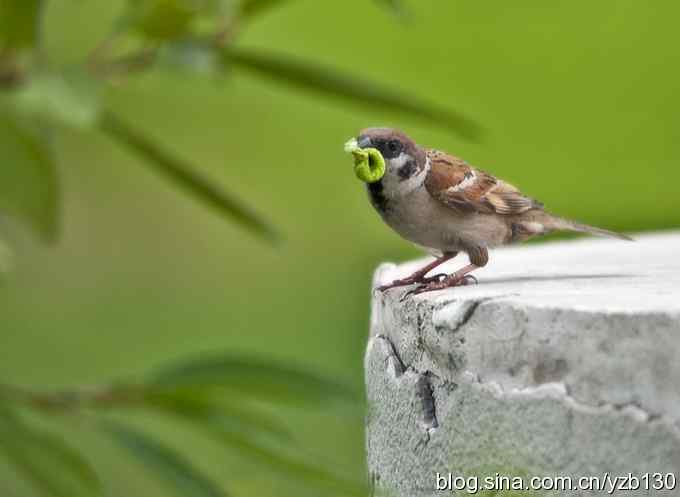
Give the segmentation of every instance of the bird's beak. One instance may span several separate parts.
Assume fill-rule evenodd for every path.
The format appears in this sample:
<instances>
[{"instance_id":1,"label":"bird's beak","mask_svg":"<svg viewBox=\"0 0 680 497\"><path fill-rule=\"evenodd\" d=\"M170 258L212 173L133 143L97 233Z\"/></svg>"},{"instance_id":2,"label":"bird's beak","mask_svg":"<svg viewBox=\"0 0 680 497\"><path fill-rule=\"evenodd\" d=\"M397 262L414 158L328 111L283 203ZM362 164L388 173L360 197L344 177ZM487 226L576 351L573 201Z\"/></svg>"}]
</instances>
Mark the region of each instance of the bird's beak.
<instances>
[{"instance_id":1,"label":"bird's beak","mask_svg":"<svg viewBox=\"0 0 680 497\"><path fill-rule=\"evenodd\" d=\"M372 143L370 137L363 135L365 136L362 136L358 137L357 142L358 146L363 149L369 148L372 147Z\"/></svg>"},{"instance_id":2,"label":"bird's beak","mask_svg":"<svg viewBox=\"0 0 680 497\"><path fill-rule=\"evenodd\" d=\"M385 161L380 152L376 149L370 147L371 143L370 138L366 137L359 137L359 139L354 138L348 141L344 146L345 152L353 154L354 160L354 168L356 176L361 180L367 183L373 183L378 181L385 175Z\"/></svg>"},{"instance_id":3,"label":"bird's beak","mask_svg":"<svg viewBox=\"0 0 680 497\"><path fill-rule=\"evenodd\" d=\"M344 148L346 153L351 153L358 149L363 149L370 148L372 144L371 139L366 136L361 136L357 138L353 138L346 142Z\"/></svg>"}]
</instances>

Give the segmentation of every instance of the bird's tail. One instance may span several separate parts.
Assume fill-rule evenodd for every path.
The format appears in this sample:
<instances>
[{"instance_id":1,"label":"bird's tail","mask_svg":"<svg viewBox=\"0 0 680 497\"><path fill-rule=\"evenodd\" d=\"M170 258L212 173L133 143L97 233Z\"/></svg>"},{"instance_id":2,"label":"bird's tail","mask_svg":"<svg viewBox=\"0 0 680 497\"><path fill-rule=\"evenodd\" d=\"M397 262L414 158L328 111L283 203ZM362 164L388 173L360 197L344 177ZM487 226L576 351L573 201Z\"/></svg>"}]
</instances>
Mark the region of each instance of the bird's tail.
<instances>
[{"instance_id":1,"label":"bird's tail","mask_svg":"<svg viewBox=\"0 0 680 497\"><path fill-rule=\"evenodd\" d=\"M569 231L590 234L600 236L610 237L628 241L634 241L634 239L624 234L584 224L555 216L550 216L551 220L543 225L551 231L556 230Z\"/></svg>"}]
</instances>

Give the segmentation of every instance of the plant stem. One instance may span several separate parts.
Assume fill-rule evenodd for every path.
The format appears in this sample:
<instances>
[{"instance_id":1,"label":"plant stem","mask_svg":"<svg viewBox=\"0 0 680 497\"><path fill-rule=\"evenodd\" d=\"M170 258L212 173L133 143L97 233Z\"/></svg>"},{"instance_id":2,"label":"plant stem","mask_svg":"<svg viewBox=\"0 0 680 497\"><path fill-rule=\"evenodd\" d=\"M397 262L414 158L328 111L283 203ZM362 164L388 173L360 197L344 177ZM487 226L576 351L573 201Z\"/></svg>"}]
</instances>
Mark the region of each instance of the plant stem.
<instances>
[{"instance_id":1,"label":"plant stem","mask_svg":"<svg viewBox=\"0 0 680 497\"><path fill-rule=\"evenodd\" d=\"M143 387L136 385L110 385L91 387L83 387L72 390L66 390L50 392L35 391L7 384L0 384L0 402L20 404L38 410L51 412L62 413L90 408L109 408L134 405L139 404L145 396L145 391Z\"/></svg>"}]
</instances>

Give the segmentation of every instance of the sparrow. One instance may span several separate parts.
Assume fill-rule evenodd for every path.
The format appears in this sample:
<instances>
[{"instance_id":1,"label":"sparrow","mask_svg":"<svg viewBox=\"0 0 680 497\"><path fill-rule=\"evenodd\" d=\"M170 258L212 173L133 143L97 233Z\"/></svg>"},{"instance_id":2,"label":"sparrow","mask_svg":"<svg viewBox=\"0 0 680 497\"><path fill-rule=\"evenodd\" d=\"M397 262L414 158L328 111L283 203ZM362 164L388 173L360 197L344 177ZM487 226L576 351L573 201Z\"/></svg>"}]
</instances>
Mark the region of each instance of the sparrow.
<instances>
[{"instance_id":1,"label":"sparrow","mask_svg":"<svg viewBox=\"0 0 680 497\"><path fill-rule=\"evenodd\" d=\"M416 284L410 295L478 282L469 272L487 265L491 248L523 241L557 231L571 231L631 240L628 236L563 218L545 211L542 203L525 195L516 187L454 156L438 150L423 148L401 131L389 128L367 128L345 144L345 151L354 155L355 175L365 182L371 204L387 224L403 238L417 245L436 257L434 261L409 276L377 288L383 292L392 288ZM454 273L426 276L434 269L461 252L467 253L470 263Z\"/></svg>"}]
</instances>

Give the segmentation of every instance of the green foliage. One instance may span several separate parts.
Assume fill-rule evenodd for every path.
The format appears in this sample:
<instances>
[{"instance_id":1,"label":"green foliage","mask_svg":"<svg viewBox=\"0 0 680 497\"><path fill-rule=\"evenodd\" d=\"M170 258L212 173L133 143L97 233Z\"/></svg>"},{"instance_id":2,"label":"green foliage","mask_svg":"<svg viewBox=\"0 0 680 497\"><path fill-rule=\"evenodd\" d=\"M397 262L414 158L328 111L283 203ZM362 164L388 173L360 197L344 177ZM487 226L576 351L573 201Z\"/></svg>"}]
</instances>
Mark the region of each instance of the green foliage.
<instances>
[{"instance_id":1,"label":"green foliage","mask_svg":"<svg viewBox=\"0 0 680 497\"><path fill-rule=\"evenodd\" d=\"M141 26L112 23L121 2L68 0L48 3L44 49L34 50L38 11L26 17L29 30L21 49L0 48L0 97L12 112L10 120L48 151L53 143L67 178L71 235L62 249L33 262L31 246L16 247L18 266L34 266L0 281L3 340L0 352L4 375L29 381L65 382L81 374L88 378L200 347L228 346L231 350L276 351L278 356L323 357L325 369L359 382L370 269L381 259L411 257L416 253L381 226L367 205L338 146L356 128L385 120L385 109L422 143L444 148L502 176L543 200L558 213L621 230L667 228L678 224L677 166L679 105L672 39L679 8L673 2L544 2L510 3L446 2L418 7L416 21L405 27L377 10L376 3L392 10L392 0L356 0L352 3L260 1L239 14L237 0L216 14L201 9L172 39L147 36ZM251 459L279 475L299 478L292 461L325 467L319 460L281 445L326 447L327 458L350 464L358 476L362 470L359 418L317 417L318 400L293 411L243 402L245 387L144 385L144 390L115 408L121 417L140 410L149 422L165 417L181 429L200 427L235 457L224 477L226 489L246 487ZM42 87L60 86L77 74L94 84L94 108L113 113L145 140L194 171L210 173L238 194L238 187L272 192L257 210L289 226L291 243L277 254L217 230L210 219L185 217L185 210L151 191L155 183L131 169L149 162L123 141L138 161L126 161L99 137L99 110L91 133L89 120L69 119L67 112L41 109L41 97L12 104L13 96ZM278 76L279 68L255 69L234 63L222 68L223 50L253 46L268 59L283 51L316 71L345 64L344 78L372 79L392 89L414 88L417 94L446 108L464 102L494 134L490 146L475 147L407 113L347 95L347 87L314 86L299 75ZM14 132L4 130L0 152L0 203L24 187L8 179L8 150L17 145ZM120 465L88 446L87 455L113 483L110 495L121 494L114 476ZM0 0L3 41L18 24L6 7L29 9L30 0ZM252 495L306 495L307 480L300 478L299 493L275 482ZM33 224L23 203L50 196L29 194L16 212L1 204L0 210ZM294 80L300 92L268 91L266 86ZM93 400L85 417L107 415L101 400ZM319 109L313 91L337 102ZM198 450L193 439L180 432L188 450ZM194 191L176 180L178 194ZM40 192L43 185L38 177L29 191ZM66 85L75 96L82 87L78 83ZM147 129L141 122L159 122L158 129ZM154 490L141 487L137 493L150 496ZM66 98L75 106L82 104L78 96ZM85 61L82 53L98 46ZM238 444L232 432L244 432ZM2 122L11 115L1 108Z\"/></svg>"},{"instance_id":2,"label":"green foliage","mask_svg":"<svg viewBox=\"0 0 680 497\"><path fill-rule=\"evenodd\" d=\"M181 497L225 496L219 485L192 464L188 455L179 453L162 442L119 421L112 421L107 414L114 409L119 415L143 410L155 416L164 415L200 430L225 448L266 467L278 474L339 495L363 495L365 490L362 484L339 477L310 458L299 446L290 430L272 411L288 403L322 403L326 407L335 402L353 404L357 399L344 385L297 369L231 356L222 356L170 365L149 376L149 381L129 383L121 382L78 390L46 393L36 392L0 385L0 450L4 450L11 462L54 497L90 495L76 492L81 486L88 491L95 487L96 476L79 454L45 432L31 428L9 409L28 408L45 415L70 415L87 413L96 416L100 421L91 424L134 455L136 460L160 477ZM52 459L56 459L53 474L48 472ZM43 450L39 458L32 452Z\"/></svg>"},{"instance_id":3,"label":"green foliage","mask_svg":"<svg viewBox=\"0 0 680 497\"><path fill-rule=\"evenodd\" d=\"M335 400L350 402L358 402L358 396L343 384L300 370L266 361L223 356L186 361L162 370L154 376L154 382L159 385L176 387L199 386L217 386L230 390L239 396L252 397L279 402L296 404L305 403L324 403Z\"/></svg>"},{"instance_id":4,"label":"green foliage","mask_svg":"<svg viewBox=\"0 0 680 497\"><path fill-rule=\"evenodd\" d=\"M44 123L58 124L84 129L93 127L96 122L100 104L100 85L97 81L84 71L74 70L63 72L45 72L37 74L29 80L27 84L14 92L9 103L24 115L34 118L42 119Z\"/></svg>"},{"instance_id":5,"label":"green foliage","mask_svg":"<svg viewBox=\"0 0 680 497\"><path fill-rule=\"evenodd\" d=\"M312 462L312 456L305 454L299 450L295 450L289 446L283 447L249 437L225 424L219 425L212 424L202 426L210 435L223 442L226 446L242 455L250 458L262 465L263 469L268 468L286 476L295 478L302 482L308 487L324 489L324 495L333 494L362 497L367 495L367 489L364 484L346 479Z\"/></svg>"},{"instance_id":6,"label":"green foliage","mask_svg":"<svg viewBox=\"0 0 680 497\"><path fill-rule=\"evenodd\" d=\"M169 489L177 495L187 497L224 497L228 495L223 491L208 477L192 465L187 457L145 434L121 424L115 424L109 421L105 426L104 431L108 434L120 445L132 454L139 461L159 476L161 481L167 485Z\"/></svg>"},{"instance_id":7,"label":"green foliage","mask_svg":"<svg viewBox=\"0 0 680 497\"><path fill-rule=\"evenodd\" d=\"M264 411L248 404L244 399L229 394L222 389L201 385L202 386L168 387L151 386L144 393L143 405L150 408L194 421L201 424L210 425L228 426L235 431L246 434L250 437L273 439L290 443L294 440L291 432L279 419Z\"/></svg>"},{"instance_id":8,"label":"green foliage","mask_svg":"<svg viewBox=\"0 0 680 497\"><path fill-rule=\"evenodd\" d=\"M38 0L0 0L0 214L13 216L33 227L48 242L57 238L60 211L57 171L51 148L70 129L69 140L87 142L93 133L101 133L131 152L184 193L193 196L264 240L277 241L278 231L241 200L204 174L199 167L162 146L149 131L134 123L134 114L123 119L111 103L118 88L140 73L170 66L201 75L218 74L223 78L242 71L371 108L394 111L453 129L466 137L477 138L479 128L465 117L367 80L305 60L234 47L241 30L261 14L286 2L275 0L129 0L122 15L111 23L110 35L102 37L86 59L65 65L50 59L50 51L38 46L43 34L45 2ZM47 416L88 414L100 422L94 424L181 496L192 497L225 496L223 489L194 464L187 455L124 423L111 421L106 412L115 409L122 417L136 409L199 429L224 448L267 468L277 475L295 479L306 486L322 489L325 495L365 495L365 486L333 473L300 446L288 427L275 415L278 407L356 406L361 397L341 383L295 368L266 361L223 356L183 362L160 370L147 381L60 392L33 392L0 385L0 449L9 463L46 494L56 497L100 496L99 479L80 453L41 427L44 421L37 422L36 413ZM0 272L7 266L5 254L0 252ZM397 10L398 2L386 2L386 6ZM230 122L237 122L239 116L227 116ZM238 168L257 166L239 163Z\"/></svg>"},{"instance_id":9,"label":"green foliage","mask_svg":"<svg viewBox=\"0 0 680 497\"><path fill-rule=\"evenodd\" d=\"M0 405L0 451L12 465L46 494L55 497L95 497L102 494L101 484L98 477L92 468L79 453L68 445L60 438L45 431L31 427L16 414Z\"/></svg>"},{"instance_id":10,"label":"green foliage","mask_svg":"<svg viewBox=\"0 0 680 497\"><path fill-rule=\"evenodd\" d=\"M252 407L248 407L247 400L248 394L264 395L259 400L275 401L280 397L265 395L270 391L279 393L278 384L290 379L292 391L284 396L282 400L298 403L302 400L315 401L322 395L329 402L345 401L345 388L312 375L264 366L242 360L222 361L235 365L249 377L260 376L260 380L254 383L250 381L241 382L231 374L231 368L217 368L207 360L204 368L199 361L195 361L195 367L204 371L199 374L179 374L190 383L179 387L151 386L144 397L143 405L165 412L188 422L208 435L210 439L220 443L227 449L260 465L262 471L270 470L279 475L296 478L307 486L345 495L365 496L366 490L362 484L345 479L322 467L300 448L290 431L277 418ZM328 384L330 389L322 394L310 391L323 384ZM255 392L245 392L235 395L244 386L254 387ZM174 383L178 378L172 373L162 380ZM278 371L282 373L282 378L268 376ZM294 395L301 386L303 392L298 398ZM263 369L260 374L255 373L257 369ZM339 392L337 399L332 392ZM214 389L217 384L223 388Z\"/></svg>"},{"instance_id":11,"label":"green foliage","mask_svg":"<svg viewBox=\"0 0 680 497\"><path fill-rule=\"evenodd\" d=\"M44 5L44 0L0 0L0 55L4 49L14 51L33 47L38 39L41 13Z\"/></svg>"},{"instance_id":12,"label":"green foliage","mask_svg":"<svg viewBox=\"0 0 680 497\"><path fill-rule=\"evenodd\" d=\"M406 9L402 0L375 0L375 2L384 8L387 9L394 14L400 17L406 16Z\"/></svg>"},{"instance_id":13,"label":"green foliage","mask_svg":"<svg viewBox=\"0 0 680 497\"><path fill-rule=\"evenodd\" d=\"M3 153L0 157L0 211L13 215L29 223L44 240L53 241L58 233L58 203L57 172L46 133L16 118L9 111L0 116L0 149Z\"/></svg>"},{"instance_id":14,"label":"green foliage","mask_svg":"<svg viewBox=\"0 0 680 497\"><path fill-rule=\"evenodd\" d=\"M243 18L247 19L255 16L265 11L266 10L284 2L284 0L241 0L240 5L240 14Z\"/></svg>"},{"instance_id":15,"label":"green foliage","mask_svg":"<svg viewBox=\"0 0 680 497\"><path fill-rule=\"evenodd\" d=\"M266 78L284 82L302 89L333 97L340 97L352 103L366 105L393 112L398 112L427 120L437 125L449 128L467 139L475 141L481 138L481 128L472 121L461 114L445 110L419 99L358 77L349 76L333 69L322 65L305 61L291 56L239 48L230 48L223 51L225 64L248 70Z\"/></svg>"},{"instance_id":16,"label":"green foliage","mask_svg":"<svg viewBox=\"0 0 680 497\"><path fill-rule=\"evenodd\" d=\"M56 234L59 194L50 144L56 146L74 198L68 207L75 223L66 247L13 278L24 280L2 294L3 373L15 378L67 381L82 371L90 375L122 367L119 354L131 365L207 343L317 357L324 354L328 369L359 380L360 328L366 324L365 293L370 268L380 259L414 254L381 227L357 194L338 146L348 131L391 112L425 144L441 146L501 175L547 201L556 212L623 229L665 228L677 224L677 96L671 42L677 10L671 3L650 7L643 2L498 3L491 8L476 2L439 2L436 13L424 7L417 13L428 21L404 27L378 12L375 3L397 13L404 10L395 0L356 0L354 4L265 0L163 3L151 1L128 2L125 22L72 12L113 5L121 2L71 0L49 3L26 0L0 0L0 211L35 227L47 240ZM110 408L123 418L140 410L151 421L167 417L174 428L202 431L232 455L299 482L300 490L339 478L299 447L333 441L328 458L342 461L361 444L357 419L318 421L314 407L340 402L303 381L265 383L276 372L245 374L232 365L205 374L209 381L160 381L160 372L128 391L39 395L39 404L10 401L41 412L105 419ZM117 155L93 135L102 132L177 186L177 191L191 195L267 239L271 228L261 229L249 214L260 211L290 226L292 243L275 257L249 243L213 231L209 220L183 218L181 209L144 190L108 191L107 186L136 185ZM439 124L447 120L422 113L435 102L445 107L464 101L495 131L493 147L474 147L410 119ZM318 109L312 102L261 88L282 82L338 102L336 110ZM232 193L231 179L246 187L274 191L267 205L254 210ZM142 125L141 115L157 121L187 118L187 122L151 130ZM221 166L216 171L229 193L208 180L210 161ZM94 450L86 454L106 475L114 471ZM227 472L225 486L237 488L244 476ZM247 73L263 80L251 86L232 76ZM349 71L328 70L313 54L339 68L342 59ZM404 88L413 88L428 101L402 96ZM67 38L81 49L76 55L59 43ZM172 142L172 132L191 134L181 145ZM172 230L147 231L167 218ZM108 115L117 116L118 134L109 129ZM10 437L0 436L1 451L11 450ZM31 247L20 247L18 258L30 258ZM0 272L8 265L0 244ZM20 418L33 432L33 415ZM305 405L289 414L279 406ZM381 76L369 82L363 68ZM139 202L145 216L131 216ZM218 74L219 86L203 78ZM175 68L173 76L154 70ZM42 36L51 46L35 46ZM82 49L95 48L86 61Z\"/></svg>"},{"instance_id":17,"label":"green foliage","mask_svg":"<svg viewBox=\"0 0 680 497\"><path fill-rule=\"evenodd\" d=\"M248 70L266 78L285 82L329 96L337 96L356 103L401 112L452 128L471 140L479 137L479 128L465 117L384 87L313 63L275 54L233 48L233 38L240 20L249 19L281 2L276 0L243 0L234 10L226 0L130 0L122 20L117 23L116 36L103 42L93 53L89 64L64 71L42 65L26 68L0 53L0 100L24 118L38 119L43 127L64 126L82 129L98 128L135 152L147 163L188 193L196 196L259 236L270 241L277 239L276 230L260 217L249 207L202 174L191 164L175 157L155 144L145 130L135 129L109 113L101 113L103 83L110 77L125 77L134 72L149 69L159 62L205 74L215 72L218 59L238 70ZM0 49L31 48L38 37L43 2L0 0ZM114 42L140 34L153 44L144 51L110 58ZM216 32L206 36L199 19L209 19ZM43 194L41 202L52 207L56 197ZM18 141L5 126L3 141ZM51 189L51 183L35 189ZM42 214L42 231L46 233L44 218ZM53 208L51 216L56 217L57 208ZM34 140L33 150L41 144ZM394 8L399 2L387 2ZM39 155L47 157L42 149Z\"/></svg>"},{"instance_id":18,"label":"green foliage","mask_svg":"<svg viewBox=\"0 0 680 497\"><path fill-rule=\"evenodd\" d=\"M274 228L256 214L247 206L228 193L221 187L204 176L190 164L173 156L158 146L142 132L133 128L111 113L104 113L100 119L99 126L102 131L118 142L127 147L140 156L149 165L182 188L252 231L270 241L274 242L278 240L278 235Z\"/></svg>"},{"instance_id":19,"label":"green foliage","mask_svg":"<svg viewBox=\"0 0 680 497\"><path fill-rule=\"evenodd\" d=\"M156 39L170 39L185 35L188 31L192 20L199 11L190 2L178 0L149 0L141 2L135 0L133 3L138 11L139 16L138 23L139 28L146 36Z\"/></svg>"},{"instance_id":20,"label":"green foliage","mask_svg":"<svg viewBox=\"0 0 680 497\"><path fill-rule=\"evenodd\" d=\"M147 38L158 41L170 40L182 37L190 33L193 22L197 16L214 5L208 0L128 0L128 12L126 18L129 29L137 30Z\"/></svg>"}]
</instances>

